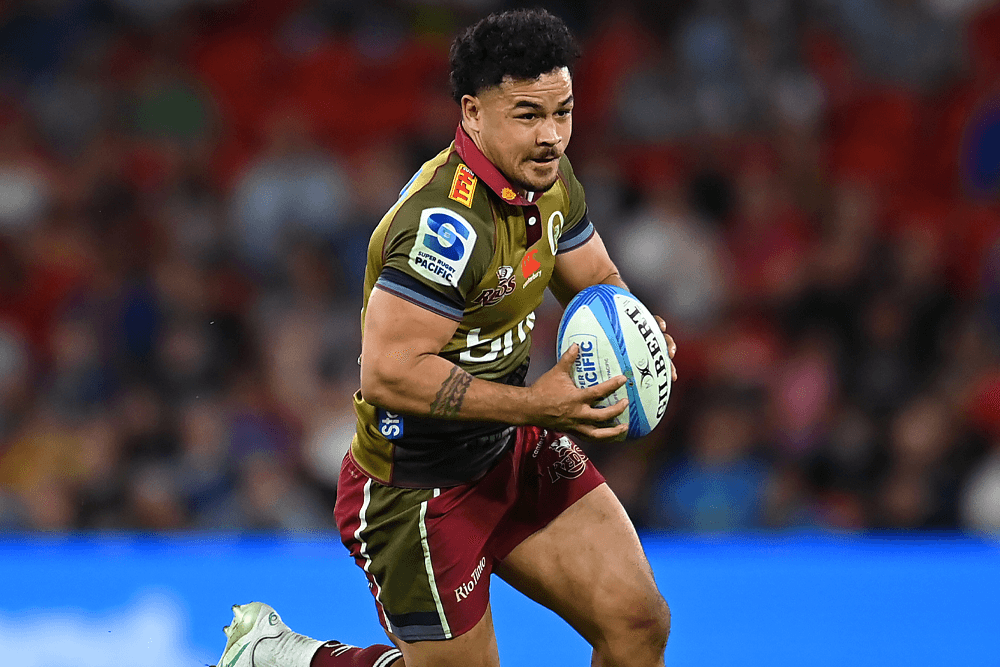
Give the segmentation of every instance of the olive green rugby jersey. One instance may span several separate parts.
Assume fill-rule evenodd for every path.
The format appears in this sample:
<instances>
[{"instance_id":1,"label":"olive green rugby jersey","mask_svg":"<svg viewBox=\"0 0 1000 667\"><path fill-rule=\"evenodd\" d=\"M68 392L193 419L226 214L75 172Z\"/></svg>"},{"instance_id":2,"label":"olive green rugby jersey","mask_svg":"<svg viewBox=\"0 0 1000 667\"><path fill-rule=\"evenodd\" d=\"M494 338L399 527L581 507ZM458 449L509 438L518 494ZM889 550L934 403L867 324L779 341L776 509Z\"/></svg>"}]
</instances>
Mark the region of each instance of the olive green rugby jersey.
<instances>
[{"instance_id":1,"label":"olive green rugby jersey","mask_svg":"<svg viewBox=\"0 0 1000 667\"><path fill-rule=\"evenodd\" d=\"M561 157L558 180L547 192L519 195L499 170L485 157L459 125L454 143L420 168L376 228L369 242L364 290L363 323L372 289L378 288L459 323L455 334L439 354L477 378L523 386L537 307L541 304L558 254L579 247L591 238L595 230L588 218L583 190L566 156ZM366 402L358 391L353 398L358 421L350 453L369 475L387 484L425 488L451 486L471 481L485 474L510 443L514 429L501 423L451 420L392 413Z\"/></svg>"}]
</instances>

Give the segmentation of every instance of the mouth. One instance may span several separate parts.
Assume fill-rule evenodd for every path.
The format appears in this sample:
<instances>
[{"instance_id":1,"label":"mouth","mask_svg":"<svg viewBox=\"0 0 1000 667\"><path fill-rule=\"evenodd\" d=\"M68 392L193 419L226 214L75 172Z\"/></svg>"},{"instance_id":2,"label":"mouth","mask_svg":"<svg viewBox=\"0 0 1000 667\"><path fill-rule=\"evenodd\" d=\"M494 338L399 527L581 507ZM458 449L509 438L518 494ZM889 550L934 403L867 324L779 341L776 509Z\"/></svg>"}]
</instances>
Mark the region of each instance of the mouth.
<instances>
[{"instance_id":1,"label":"mouth","mask_svg":"<svg viewBox=\"0 0 1000 667\"><path fill-rule=\"evenodd\" d=\"M561 156L557 154L552 155L548 155L539 157L530 158L530 162L540 165L549 165L553 163L558 162Z\"/></svg>"}]
</instances>

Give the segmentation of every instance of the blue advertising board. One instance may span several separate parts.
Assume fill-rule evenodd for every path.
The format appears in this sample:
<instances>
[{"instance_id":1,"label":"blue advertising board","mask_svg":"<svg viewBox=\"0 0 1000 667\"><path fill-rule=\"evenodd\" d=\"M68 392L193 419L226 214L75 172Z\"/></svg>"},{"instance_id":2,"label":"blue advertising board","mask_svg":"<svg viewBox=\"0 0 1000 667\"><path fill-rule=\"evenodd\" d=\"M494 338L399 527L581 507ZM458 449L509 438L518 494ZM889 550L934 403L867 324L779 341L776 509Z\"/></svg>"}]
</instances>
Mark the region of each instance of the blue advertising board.
<instances>
[{"instance_id":1,"label":"blue advertising board","mask_svg":"<svg viewBox=\"0 0 1000 667\"><path fill-rule=\"evenodd\" d=\"M642 539L673 616L667 666L882 666L1000 665L1000 542L947 535L856 537L838 536L712 537L646 536ZM229 605L259 599L273 605L293 629L313 637L362 644L384 641L363 576L332 533L292 537L191 534L174 537L120 535L6 536L0 540L0 650L2 663L24 667L115 667L133 663L151 667L203 667L216 661L225 642L221 628L231 620ZM589 665L589 646L562 621L495 578L492 582L494 614L502 662L506 665Z\"/></svg>"}]
</instances>

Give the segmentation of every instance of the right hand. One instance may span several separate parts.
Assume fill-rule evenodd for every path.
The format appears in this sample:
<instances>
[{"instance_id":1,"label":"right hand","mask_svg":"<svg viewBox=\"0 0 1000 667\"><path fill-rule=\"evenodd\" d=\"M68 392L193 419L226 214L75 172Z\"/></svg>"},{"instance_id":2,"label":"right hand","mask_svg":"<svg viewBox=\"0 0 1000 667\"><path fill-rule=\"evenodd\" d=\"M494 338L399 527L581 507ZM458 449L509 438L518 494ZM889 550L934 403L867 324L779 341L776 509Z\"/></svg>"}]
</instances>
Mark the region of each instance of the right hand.
<instances>
[{"instance_id":1,"label":"right hand","mask_svg":"<svg viewBox=\"0 0 1000 667\"><path fill-rule=\"evenodd\" d=\"M624 412L628 405L627 399L622 399L612 406L597 408L593 404L607 397L627 382L623 374L588 388L581 389L575 386L572 377L572 369L579 353L579 345L573 344L562 356L554 367L544 374L529 388L531 405L535 408L538 417L531 422L535 425L560 431L573 431L591 440L610 440L618 438L628 430L628 423L609 427L602 424Z\"/></svg>"}]
</instances>

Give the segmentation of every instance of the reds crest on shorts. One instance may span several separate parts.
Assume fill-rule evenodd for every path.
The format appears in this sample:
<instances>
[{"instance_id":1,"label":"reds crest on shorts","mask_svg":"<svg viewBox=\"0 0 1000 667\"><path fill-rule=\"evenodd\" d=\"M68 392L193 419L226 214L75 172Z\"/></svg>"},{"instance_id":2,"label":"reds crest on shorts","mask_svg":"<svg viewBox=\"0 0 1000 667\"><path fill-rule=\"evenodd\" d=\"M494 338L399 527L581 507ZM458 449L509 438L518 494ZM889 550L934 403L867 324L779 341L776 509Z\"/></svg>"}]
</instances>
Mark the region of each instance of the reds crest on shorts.
<instances>
[{"instance_id":1,"label":"reds crest on shorts","mask_svg":"<svg viewBox=\"0 0 1000 667\"><path fill-rule=\"evenodd\" d=\"M558 460L548 467L552 483L562 479L574 479L581 476L585 470L588 459L581 449L566 436L562 436L550 444L550 448L557 454Z\"/></svg>"}]
</instances>

